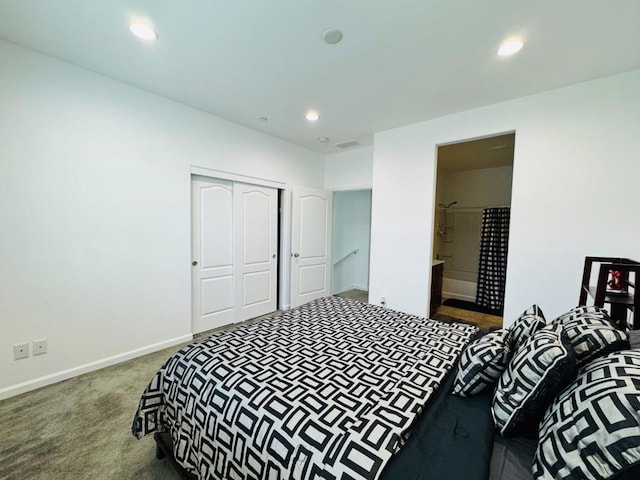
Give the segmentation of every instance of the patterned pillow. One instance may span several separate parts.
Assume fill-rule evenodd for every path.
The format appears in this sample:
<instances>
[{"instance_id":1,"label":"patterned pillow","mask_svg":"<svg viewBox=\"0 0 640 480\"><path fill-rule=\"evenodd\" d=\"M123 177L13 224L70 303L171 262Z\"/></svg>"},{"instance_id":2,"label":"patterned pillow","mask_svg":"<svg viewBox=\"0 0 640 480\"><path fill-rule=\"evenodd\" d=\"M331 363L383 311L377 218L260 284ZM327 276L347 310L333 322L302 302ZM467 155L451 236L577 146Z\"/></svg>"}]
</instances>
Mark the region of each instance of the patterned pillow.
<instances>
[{"instance_id":1,"label":"patterned pillow","mask_svg":"<svg viewBox=\"0 0 640 480\"><path fill-rule=\"evenodd\" d=\"M533 334L516 353L498 382L492 405L492 414L494 423L501 434L506 436L518 434L528 436L535 435L538 421L555 396L569 383L574 379L576 374L575 355L567 337L561 326L549 325Z\"/></svg>"},{"instance_id":2,"label":"patterned pillow","mask_svg":"<svg viewBox=\"0 0 640 480\"><path fill-rule=\"evenodd\" d=\"M623 351L609 354L585 366L575 381L560 394L546 412L539 428L539 441L534 461L533 472L536 479L574 478L585 479L640 478L640 351Z\"/></svg>"},{"instance_id":3,"label":"patterned pillow","mask_svg":"<svg viewBox=\"0 0 640 480\"><path fill-rule=\"evenodd\" d=\"M539 306L534 304L523 312L523 314L510 326L510 347L512 352L516 352L532 334L544 327L546 323L544 315Z\"/></svg>"},{"instance_id":4,"label":"patterned pillow","mask_svg":"<svg viewBox=\"0 0 640 480\"><path fill-rule=\"evenodd\" d=\"M472 343L461 354L458 370L452 393L464 397L477 394L489 386L494 385L506 367L508 360L505 347L509 332L505 329L501 329L489 333Z\"/></svg>"},{"instance_id":5,"label":"patterned pillow","mask_svg":"<svg viewBox=\"0 0 640 480\"><path fill-rule=\"evenodd\" d=\"M612 352L630 348L628 334L615 328L606 310L593 306L582 306L575 308L555 319L552 324L563 326L576 353L576 361L579 366L586 364L593 359Z\"/></svg>"}]
</instances>

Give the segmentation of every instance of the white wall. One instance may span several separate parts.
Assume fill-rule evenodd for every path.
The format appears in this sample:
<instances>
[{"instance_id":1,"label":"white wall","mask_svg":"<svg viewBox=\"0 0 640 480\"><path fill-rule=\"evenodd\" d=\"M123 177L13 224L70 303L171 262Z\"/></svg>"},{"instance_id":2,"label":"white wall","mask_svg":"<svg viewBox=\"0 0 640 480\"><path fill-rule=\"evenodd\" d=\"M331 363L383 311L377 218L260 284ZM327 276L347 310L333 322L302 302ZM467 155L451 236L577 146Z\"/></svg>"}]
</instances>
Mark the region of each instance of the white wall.
<instances>
[{"instance_id":1,"label":"white wall","mask_svg":"<svg viewBox=\"0 0 640 480\"><path fill-rule=\"evenodd\" d=\"M370 189L372 184L373 154L373 147L369 146L347 151L327 156L325 162L325 188L329 190L339 190Z\"/></svg>"},{"instance_id":2,"label":"white wall","mask_svg":"<svg viewBox=\"0 0 640 480\"><path fill-rule=\"evenodd\" d=\"M190 338L190 165L194 165L296 185L324 186L324 160L318 154L8 43L0 42L0 254L0 398ZM48 337L49 354L13 361L12 344Z\"/></svg>"},{"instance_id":3,"label":"white wall","mask_svg":"<svg viewBox=\"0 0 640 480\"><path fill-rule=\"evenodd\" d=\"M443 177L441 203L448 204L454 201L459 202L453 208L496 206L508 206L511 202L511 189L513 170L512 166L470 170L440 172L438 178Z\"/></svg>"},{"instance_id":4,"label":"white wall","mask_svg":"<svg viewBox=\"0 0 640 480\"><path fill-rule=\"evenodd\" d=\"M333 253L334 261L340 259L343 255L356 248L360 249L356 256L352 256L335 266L333 270L332 292L337 293L354 288L368 290L370 231L371 194L373 159L373 147L369 146L329 155L325 159L325 189L337 191L334 196L333 235Z\"/></svg>"},{"instance_id":5,"label":"white wall","mask_svg":"<svg viewBox=\"0 0 640 480\"><path fill-rule=\"evenodd\" d=\"M353 288L368 291L369 270L370 220L371 214L371 190L335 192L333 200L333 261L336 262L353 250L358 249L357 253L348 257L334 265L332 280L332 293L340 293Z\"/></svg>"},{"instance_id":6,"label":"white wall","mask_svg":"<svg viewBox=\"0 0 640 480\"><path fill-rule=\"evenodd\" d=\"M374 149L370 299L385 296L389 307L421 315L427 313L434 203L436 145L512 131L516 132L513 178L511 230L505 304L505 324L510 324L521 311L531 303L538 302L550 318L577 304L583 262L586 255L619 256L640 259L640 217L637 213L637 195L640 166L637 160L640 144L640 69L628 73L571 86L380 133L375 136Z\"/></svg>"}]
</instances>

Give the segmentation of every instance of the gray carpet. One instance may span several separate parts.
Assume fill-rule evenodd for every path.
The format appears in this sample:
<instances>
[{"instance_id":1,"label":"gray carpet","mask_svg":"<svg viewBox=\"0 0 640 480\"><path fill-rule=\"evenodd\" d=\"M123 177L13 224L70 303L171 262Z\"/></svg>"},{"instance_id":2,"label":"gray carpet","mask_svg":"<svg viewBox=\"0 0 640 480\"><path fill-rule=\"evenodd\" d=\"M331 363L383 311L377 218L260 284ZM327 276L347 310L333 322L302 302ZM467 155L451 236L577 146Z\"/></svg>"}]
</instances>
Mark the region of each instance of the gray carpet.
<instances>
[{"instance_id":1,"label":"gray carpet","mask_svg":"<svg viewBox=\"0 0 640 480\"><path fill-rule=\"evenodd\" d=\"M98 479L175 480L179 478L166 460L156 460L155 455L155 443L151 436L138 440L130 434L131 424L140 396L153 375L173 353L185 345L180 345L8 399L0 402L0 480L17 480ZM355 290L338 295L367 302L367 293ZM213 330L196 336L196 340L210 335ZM250 323L271 315L266 315L246 322Z\"/></svg>"},{"instance_id":2,"label":"gray carpet","mask_svg":"<svg viewBox=\"0 0 640 480\"><path fill-rule=\"evenodd\" d=\"M130 426L140 395L155 372L178 347L174 347L18 396L0 402L0 480L106 479L173 480L178 478L166 461L155 460L155 444L151 436L138 440L130 434Z\"/></svg>"},{"instance_id":3,"label":"gray carpet","mask_svg":"<svg viewBox=\"0 0 640 480\"><path fill-rule=\"evenodd\" d=\"M154 374L172 354L187 344L186 343L14 397L0 402L0 480L87 480L91 479L126 480L175 480L179 478L167 461L155 459L155 443L151 435L138 441L131 433L131 423L141 395ZM194 341L202 339L217 331L233 328L234 324L194 335ZM243 322L248 324L279 313L275 312Z\"/></svg>"},{"instance_id":4,"label":"gray carpet","mask_svg":"<svg viewBox=\"0 0 640 480\"><path fill-rule=\"evenodd\" d=\"M8 399L0 402L0 480L47 480L68 479L81 480L98 479L175 480L179 479L166 460L155 459L155 443L151 436L138 440L130 434L131 424L140 396L153 375L175 351L181 349L180 345ZM366 292L353 291L338 295L366 301ZM211 331L196 336L196 340L211 335ZM266 315L246 322L252 322L271 315Z\"/></svg>"},{"instance_id":5,"label":"gray carpet","mask_svg":"<svg viewBox=\"0 0 640 480\"><path fill-rule=\"evenodd\" d=\"M368 291L366 291L355 289L345 291L334 295L343 298L357 300L363 303L368 303Z\"/></svg>"}]
</instances>

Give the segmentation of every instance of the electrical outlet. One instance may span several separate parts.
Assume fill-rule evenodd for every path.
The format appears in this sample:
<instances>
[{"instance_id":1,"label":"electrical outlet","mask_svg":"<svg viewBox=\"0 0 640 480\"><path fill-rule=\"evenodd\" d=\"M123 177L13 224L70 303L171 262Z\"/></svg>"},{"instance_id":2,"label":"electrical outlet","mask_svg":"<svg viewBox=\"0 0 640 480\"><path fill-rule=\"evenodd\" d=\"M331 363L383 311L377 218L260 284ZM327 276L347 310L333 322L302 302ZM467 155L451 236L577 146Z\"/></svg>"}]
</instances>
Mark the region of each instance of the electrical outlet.
<instances>
[{"instance_id":1,"label":"electrical outlet","mask_svg":"<svg viewBox=\"0 0 640 480\"><path fill-rule=\"evenodd\" d=\"M15 344L13 348L13 354L14 360L24 359L29 357L29 343L25 343L21 344Z\"/></svg>"},{"instance_id":2,"label":"electrical outlet","mask_svg":"<svg viewBox=\"0 0 640 480\"><path fill-rule=\"evenodd\" d=\"M38 340L33 342L33 356L37 355L46 354L48 346L47 345L47 339L41 339L43 340Z\"/></svg>"}]
</instances>

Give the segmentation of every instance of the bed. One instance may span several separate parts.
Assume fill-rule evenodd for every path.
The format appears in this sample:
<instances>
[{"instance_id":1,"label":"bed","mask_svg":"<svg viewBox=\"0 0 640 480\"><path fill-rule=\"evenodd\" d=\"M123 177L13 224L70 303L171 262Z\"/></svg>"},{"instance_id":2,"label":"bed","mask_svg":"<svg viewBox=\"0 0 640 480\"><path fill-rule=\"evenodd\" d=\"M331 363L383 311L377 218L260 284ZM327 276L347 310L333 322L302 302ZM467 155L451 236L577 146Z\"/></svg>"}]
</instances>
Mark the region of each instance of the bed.
<instances>
[{"instance_id":1,"label":"bed","mask_svg":"<svg viewBox=\"0 0 640 480\"><path fill-rule=\"evenodd\" d=\"M449 478L453 467L462 469L468 479L485 478L494 432L486 406L491 401L488 395L463 400L448 395L459 354L477 333L475 326L459 323L448 324L338 297L327 297L270 317L215 334L180 350L156 373L141 398L131 429L137 438L154 433L160 452L168 453L186 478L215 479L335 479L406 480L420 478ZM456 450L474 449L476 461L456 462ZM430 452L441 460L433 463L424 452L424 443L434 444ZM448 455L455 465L443 463L441 455ZM454 413L456 401L464 412Z\"/></svg>"},{"instance_id":2,"label":"bed","mask_svg":"<svg viewBox=\"0 0 640 480\"><path fill-rule=\"evenodd\" d=\"M143 395L131 429L138 438L153 432L159 457L167 455L184 479L248 479L515 480L634 480L640 478L640 332L621 329L600 306L579 306L549 322L536 304L527 309L509 327L482 334L466 324L446 324L348 300L328 297L261 321L222 332L181 350L157 372Z\"/></svg>"}]
</instances>

